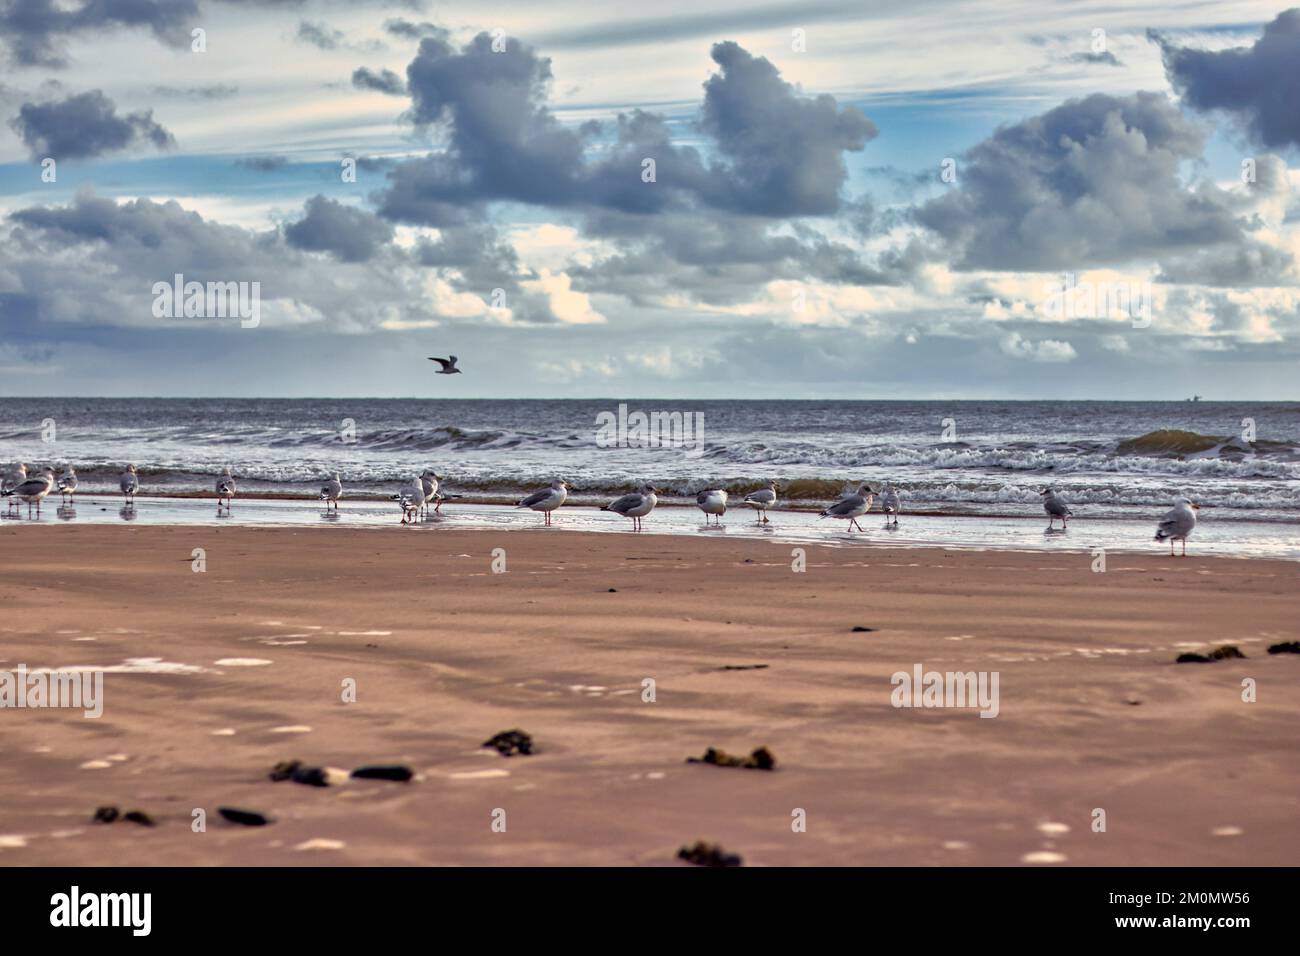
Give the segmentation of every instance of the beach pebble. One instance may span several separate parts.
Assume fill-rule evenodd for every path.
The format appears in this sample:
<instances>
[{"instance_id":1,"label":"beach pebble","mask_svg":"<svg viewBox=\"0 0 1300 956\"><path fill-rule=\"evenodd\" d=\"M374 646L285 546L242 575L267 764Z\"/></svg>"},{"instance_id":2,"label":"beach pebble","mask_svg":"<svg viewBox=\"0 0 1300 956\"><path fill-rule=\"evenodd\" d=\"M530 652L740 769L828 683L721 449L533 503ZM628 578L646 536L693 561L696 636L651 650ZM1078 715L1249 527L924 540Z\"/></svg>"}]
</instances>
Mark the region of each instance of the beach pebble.
<instances>
[{"instance_id":1,"label":"beach pebble","mask_svg":"<svg viewBox=\"0 0 1300 956\"><path fill-rule=\"evenodd\" d=\"M270 660L257 658L224 658L213 662L219 666L244 666L248 667L259 666L266 666L274 663Z\"/></svg>"},{"instance_id":2,"label":"beach pebble","mask_svg":"<svg viewBox=\"0 0 1300 956\"><path fill-rule=\"evenodd\" d=\"M295 850L300 851L333 850L339 850L344 849L346 845L344 841L322 838L313 838L293 846Z\"/></svg>"},{"instance_id":3,"label":"beach pebble","mask_svg":"<svg viewBox=\"0 0 1300 956\"><path fill-rule=\"evenodd\" d=\"M275 733L291 733L293 734L308 733L312 731L311 726L301 725L286 725L272 728L270 732Z\"/></svg>"},{"instance_id":4,"label":"beach pebble","mask_svg":"<svg viewBox=\"0 0 1300 956\"><path fill-rule=\"evenodd\" d=\"M874 628L862 626L854 626L851 630L852 633L860 633L873 632L877 630Z\"/></svg>"},{"instance_id":5,"label":"beach pebble","mask_svg":"<svg viewBox=\"0 0 1300 956\"><path fill-rule=\"evenodd\" d=\"M1234 826L1222 826L1211 829L1211 835L1217 837L1232 837L1244 835L1244 829Z\"/></svg>"},{"instance_id":6,"label":"beach pebble","mask_svg":"<svg viewBox=\"0 0 1300 956\"><path fill-rule=\"evenodd\" d=\"M235 824L247 826L262 826L267 825L273 821L259 812L229 807L218 807L218 813L227 821Z\"/></svg>"},{"instance_id":7,"label":"beach pebble","mask_svg":"<svg viewBox=\"0 0 1300 956\"><path fill-rule=\"evenodd\" d=\"M946 850L957 851L970 849L971 845L966 841L944 841L942 844L942 848Z\"/></svg>"},{"instance_id":8,"label":"beach pebble","mask_svg":"<svg viewBox=\"0 0 1300 956\"><path fill-rule=\"evenodd\" d=\"M682 846L677 853L677 857L695 865L709 867L738 867L743 865L743 859L738 855L726 852L720 845L697 841L692 847Z\"/></svg>"},{"instance_id":9,"label":"beach pebble","mask_svg":"<svg viewBox=\"0 0 1300 956\"><path fill-rule=\"evenodd\" d=\"M510 775L509 771L502 769L491 769L489 770L456 772L449 775L451 779L465 780L472 779L486 779L506 777Z\"/></svg>"},{"instance_id":10,"label":"beach pebble","mask_svg":"<svg viewBox=\"0 0 1300 956\"><path fill-rule=\"evenodd\" d=\"M533 744L531 736L517 728L512 730L500 732L484 742L481 746L494 748L503 756L509 757L516 754L531 755L533 751Z\"/></svg>"},{"instance_id":11,"label":"beach pebble","mask_svg":"<svg viewBox=\"0 0 1300 956\"><path fill-rule=\"evenodd\" d=\"M708 748L703 756L698 758L692 757L687 758L686 763L702 763L725 767L739 767L749 769L773 770L776 762L773 754L764 746L756 749L747 757L738 757L712 747Z\"/></svg>"},{"instance_id":12,"label":"beach pebble","mask_svg":"<svg viewBox=\"0 0 1300 956\"><path fill-rule=\"evenodd\" d=\"M1300 641L1294 641L1280 643L1269 646L1267 650L1269 654L1276 654L1287 653L1300 654Z\"/></svg>"},{"instance_id":13,"label":"beach pebble","mask_svg":"<svg viewBox=\"0 0 1300 956\"><path fill-rule=\"evenodd\" d=\"M234 736L237 731L233 728L223 728L211 732L211 735L216 736Z\"/></svg>"},{"instance_id":14,"label":"beach pebble","mask_svg":"<svg viewBox=\"0 0 1300 956\"><path fill-rule=\"evenodd\" d=\"M352 770L351 777L359 779L375 779L399 782L409 782L415 775L409 767L398 765L391 766L366 766Z\"/></svg>"},{"instance_id":15,"label":"beach pebble","mask_svg":"<svg viewBox=\"0 0 1300 956\"><path fill-rule=\"evenodd\" d=\"M1040 864L1065 863L1067 859L1064 854L1051 851L1035 851L1022 856L1021 861L1025 863Z\"/></svg>"},{"instance_id":16,"label":"beach pebble","mask_svg":"<svg viewBox=\"0 0 1300 956\"><path fill-rule=\"evenodd\" d=\"M1053 836L1057 836L1062 835L1071 831L1069 825L1053 822L1045 822L1037 825L1038 831L1046 835Z\"/></svg>"},{"instance_id":17,"label":"beach pebble","mask_svg":"<svg viewBox=\"0 0 1300 956\"><path fill-rule=\"evenodd\" d=\"M91 760L80 765L80 769L86 769L90 770L111 768L113 764L106 760Z\"/></svg>"}]
</instances>

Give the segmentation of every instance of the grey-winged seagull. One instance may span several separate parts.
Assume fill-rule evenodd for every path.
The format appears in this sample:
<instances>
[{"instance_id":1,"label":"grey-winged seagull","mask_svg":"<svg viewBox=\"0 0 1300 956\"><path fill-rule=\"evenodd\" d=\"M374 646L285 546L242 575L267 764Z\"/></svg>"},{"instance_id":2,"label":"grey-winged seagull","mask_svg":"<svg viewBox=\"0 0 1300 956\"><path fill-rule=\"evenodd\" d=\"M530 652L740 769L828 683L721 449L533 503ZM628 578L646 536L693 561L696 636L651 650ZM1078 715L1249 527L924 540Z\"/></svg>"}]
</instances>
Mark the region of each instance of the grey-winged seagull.
<instances>
[{"instance_id":1,"label":"grey-winged seagull","mask_svg":"<svg viewBox=\"0 0 1300 956\"><path fill-rule=\"evenodd\" d=\"M65 468L62 474L58 479L57 486L61 492L63 500L70 503L75 503L75 494L78 484L78 480L74 467L69 463Z\"/></svg>"},{"instance_id":2,"label":"grey-winged seagull","mask_svg":"<svg viewBox=\"0 0 1300 956\"><path fill-rule=\"evenodd\" d=\"M398 501L403 513L401 524L411 523L419 513L421 507L425 501L425 494L423 480L418 476L414 476L409 482L401 487L396 495L392 495L392 500Z\"/></svg>"},{"instance_id":3,"label":"grey-winged seagull","mask_svg":"<svg viewBox=\"0 0 1300 956\"><path fill-rule=\"evenodd\" d=\"M642 530L641 522L644 516L650 513L657 504L657 489L648 484L644 484L639 491L623 495L607 505L601 507L601 510L619 514L632 520L634 532Z\"/></svg>"},{"instance_id":4,"label":"grey-winged seagull","mask_svg":"<svg viewBox=\"0 0 1300 956\"><path fill-rule=\"evenodd\" d=\"M0 494L6 495L14 488L26 481L28 474L26 464L19 462L0 479ZM17 504L16 499L10 497L8 504L9 508L15 508Z\"/></svg>"},{"instance_id":5,"label":"grey-winged seagull","mask_svg":"<svg viewBox=\"0 0 1300 956\"><path fill-rule=\"evenodd\" d=\"M456 368L457 356L451 354L449 358L429 357L429 361L434 361L440 364L441 368L436 374L460 374L461 370Z\"/></svg>"},{"instance_id":6,"label":"grey-winged seagull","mask_svg":"<svg viewBox=\"0 0 1300 956\"><path fill-rule=\"evenodd\" d=\"M769 523L765 512L777 503L777 482L771 481L767 488L761 489L745 495L743 501L756 510L758 516L758 523Z\"/></svg>"},{"instance_id":7,"label":"grey-winged seagull","mask_svg":"<svg viewBox=\"0 0 1300 956\"><path fill-rule=\"evenodd\" d=\"M1052 487L1047 487L1041 491L1044 509L1049 516L1049 530L1053 525L1055 519L1059 517L1062 521L1063 529L1067 527L1067 518L1073 515L1065 499L1058 494Z\"/></svg>"},{"instance_id":8,"label":"grey-winged seagull","mask_svg":"<svg viewBox=\"0 0 1300 956\"><path fill-rule=\"evenodd\" d=\"M47 467L38 475L29 478L3 493L5 496L22 499L28 503L29 516L34 502L36 506L36 513L39 517L41 500L55 487L55 475L53 469Z\"/></svg>"},{"instance_id":9,"label":"grey-winged seagull","mask_svg":"<svg viewBox=\"0 0 1300 956\"><path fill-rule=\"evenodd\" d=\"M697 496L697 505L706 514L706 525L710 515L714 516L716 524L721 525L721 516L725 514L727 509L728 493L722 489L713 489L700 492Z\"/></svg>"},{"instance_id":10,"label":"grey-winged seagull","mask_svg":"<svg viewBox=\"0 0 1300 956\"><path fill-rule=\"evenodd\" d=\"M544 514L544 525L549 527L552 523L552 513L564 504L567 497L567 483L562 480L556 480L546 489L536 491L519 500L516 508L527 508Z\"/></svg>"},{"instance_id":11,"label":"grey-winged seagull","mask_svg":"<svg viewBox=\"0 0 1300 956\"><path fill-rule=\"evenodd\" d=\"M119 484L121 490L129 505L133 505L135 496L139 485L136 466L133 464L128 464L125 471L120 475Z\"/></svg>"},{"instance_id":12,"label":"grey-winged seagull","mask_svg":"<svg viewBox=\"0 0 1300 956\"><path fill-rule=\"evenodd\" d=\"M862 531L861 526L857 524L856 518L866 514L873 501L874 492L865 481L859 487L857 492L845 496L820 514L819 518L832 517L850 521L850 527Z\"/></svg>"},{"instance_id":13,"label":"grey-winged seagull","mask_svg":"<svg viewBox=\"0 0 1300 956\"><path fill-rule=\"evenodd\" d=\"M439 490L441 479L433 469L425 469L419 477L425 493L423 508L424 513L427 514L429 502L435 502L435 512L439 512L442 498L439 494Z\"/></svg>"},{"instance_id":14,"label":"grey-winged seagull","mask_svg":"<svg viewBox=\"0 0 1300 956\"><path fill-rule=\"evenodd\" d=\"M216 493L218 497L218 506L221 507L221 503L224 499L226 509L229 510L232 500L236 493L236 484L232 474L230 466L225 466L222 475L218 477L215 486Z\"/></svg>"},{"instance_id":15,"label":"grey-winged seagull","mask_svg":"<svg viewBox=\"0 0 1300 956\"><path fill-rule=\"evenodd\" d=\"M891 483L887 482L882 490L880 502L882 511L886 516L888 525L892 516L892 524L896 526L901 508L901 496Z\"/></svg>"},{"instance_id":16,"label":"grey-winged seagull","mask_svg":"<svg viewBox=\"0 0 1300 956\"><path fill-rule=\"evenodd\" d=\"M1197 521L1196 511L1200 508L1186 497L1176 498L1174 507L1160 519L1154 540L1160 542L1168 539L1170 543L1170 555L1174 556L1174 540L1182 540L1182 556L1186 556L1186 540L1196 527Z\"/></svg>"},{"instance_id":17,"label":"grey-winged seagull","mask_svg":"<svg viewBox=\"0 0 1300 956\"><path fill-rule=\"evenodd\" d=\"M339 498L342 496L343 490L339 474L335 473L321 488L319 498L325 502L328 511L332 502L335 510L337 510Z\"/></svg>"}]
</instances>

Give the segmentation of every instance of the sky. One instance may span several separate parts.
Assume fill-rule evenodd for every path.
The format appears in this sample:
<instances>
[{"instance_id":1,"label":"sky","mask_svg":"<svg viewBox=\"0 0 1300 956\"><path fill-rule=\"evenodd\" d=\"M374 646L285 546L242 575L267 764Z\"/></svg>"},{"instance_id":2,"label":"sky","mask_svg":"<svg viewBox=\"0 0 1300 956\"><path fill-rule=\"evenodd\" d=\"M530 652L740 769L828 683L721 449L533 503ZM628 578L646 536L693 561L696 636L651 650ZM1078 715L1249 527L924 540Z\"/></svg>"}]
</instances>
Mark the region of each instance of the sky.
<instances>
[{"instance_id":1,"label":"sky","mask_svg":"<svg viewBox=\"0 0 1300 956\"><path fill-rule=\"evenodd\" d=\"M0 0L0 395L880 399L1300 399L1300 172L1300 8L1257 2L1096 3L1055 0L863 2L661 2L622 10L569 1L496 3L401 0ZM255 323L211 308L168 310L160 289L181 282L244 284L257 303ZM464 375L436 376L428 356L457 355Z\"/></svg>"}]
</instances>

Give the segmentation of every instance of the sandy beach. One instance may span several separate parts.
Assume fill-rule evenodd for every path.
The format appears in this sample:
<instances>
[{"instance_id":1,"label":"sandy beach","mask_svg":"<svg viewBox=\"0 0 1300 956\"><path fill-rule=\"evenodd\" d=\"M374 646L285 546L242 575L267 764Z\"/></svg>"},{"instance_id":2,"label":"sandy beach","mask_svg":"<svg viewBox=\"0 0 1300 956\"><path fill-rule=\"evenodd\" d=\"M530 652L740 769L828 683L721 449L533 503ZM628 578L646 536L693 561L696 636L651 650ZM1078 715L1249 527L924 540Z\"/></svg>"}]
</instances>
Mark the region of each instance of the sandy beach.
<instances>
[{"instance_id":1,"label":"sandy beach","mask_svg":"<svg viewBox=\"0 0 1300 956\"><path fill-rule=\"evenodd\" d=\"M1094 574L1091 554L806 546L806 571L796 573L789 543L679 536L520 531L122 526L20 526L0 527L0 667L105 667L104 716L49 709L0 710L0 865L375 864L422 865L675 865L678 847L703 838L754 865L1278 865L1300 858L1299 656L1265 653L1270 644L1299 639L1297 562L1109 553L1106 572ZM924 670L998 672L1000 697L996 719L969 708L894 708L891 674ZM288 758L331 769L403 763L419 774L410 784L357 779L322 788L268 780L270 768ZM774 772L685 763L712 746L743 755L764 744L778 760ZM480 744L513 727L532 735L537 753L506 758ZM158 825L90 823L102 805L146 811ZM265 828L236 827L217 818L218 805L256 810L275 819ZM1175 665L1179 653L1236 644L1246 659ZM1242 679L1256 681L1258 701L1242 702ZM206 833L191 830L194 808L207 811ZM1096 808L1105 810L1106 832L1091 830ZM193 570L194 548L204 549L205 571ZM356 702L342 701L346 681L355 681ZM791 828L805 810L806 832Z\"/></svg>"}]
</instances>

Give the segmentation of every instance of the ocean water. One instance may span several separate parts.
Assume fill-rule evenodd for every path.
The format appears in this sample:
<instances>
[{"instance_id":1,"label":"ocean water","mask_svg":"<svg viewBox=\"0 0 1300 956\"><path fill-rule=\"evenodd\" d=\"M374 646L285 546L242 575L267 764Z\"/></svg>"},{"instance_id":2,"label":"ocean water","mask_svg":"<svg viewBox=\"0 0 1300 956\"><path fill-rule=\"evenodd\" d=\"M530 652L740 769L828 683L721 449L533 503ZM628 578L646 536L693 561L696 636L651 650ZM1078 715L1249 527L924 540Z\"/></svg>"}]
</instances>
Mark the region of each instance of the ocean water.
<instances>
[{"instance_id":1,"label":"ocean water","mask_svg":"<svg viewBox=\"0 0 1300 956\"><path fill-rule=\"evenodd\" d=\"M892 482L903 491L905 512L935 515L1041 516L1038 491L1049 483L1070 501L1078 519L1137 519L1156 514L1180 494L1200 502L1203 517L1281 524L1300 524L1300 403L999 401L785 402L625 400L623 418L634 425L636 413L678 413L690 432L622 435L600 427L620 415L620 400L346 400L11 398L0 401L0 463L75 464L84 494L116 492L117 475L127 462L137 464L144 496L210 496L215 475L228 464L239 480L240 496L311 497L327 475L340 472L349 500L382 498L427 466L445 477L444 488L471 502L507 502L557 476L570 482L574 503L595 503L649 481L664 490L664 500L689 502L700 489L719 486L738 494L775 479L793 508L818 508L858 482Z\"/></svg>"}]
</instances>

